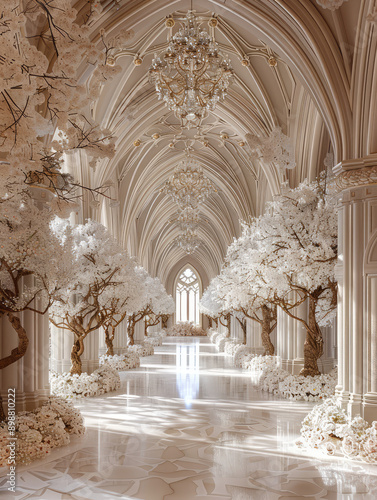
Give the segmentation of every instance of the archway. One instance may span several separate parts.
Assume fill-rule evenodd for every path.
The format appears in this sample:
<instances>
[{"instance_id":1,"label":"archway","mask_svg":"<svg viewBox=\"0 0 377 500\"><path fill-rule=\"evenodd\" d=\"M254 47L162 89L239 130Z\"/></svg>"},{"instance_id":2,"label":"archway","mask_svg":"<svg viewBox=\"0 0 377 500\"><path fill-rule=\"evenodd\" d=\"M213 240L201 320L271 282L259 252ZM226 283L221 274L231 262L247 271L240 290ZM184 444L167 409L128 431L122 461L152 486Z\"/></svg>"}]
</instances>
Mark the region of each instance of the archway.
<instances>
[{"instance_id":1,"label":"archway","mask_svg":"<svg viewBox=\"0 0 377 500\"><path fill-rule=\"evenodd\" d=\"M196 325L201 325L201 316L199 312L199 301L202 291L202 285L200 275L191 265L187 264L178 272L175 282L174 290L176 303L175 323L188 321L192 322Z\"/></svg>"}]
</instances>

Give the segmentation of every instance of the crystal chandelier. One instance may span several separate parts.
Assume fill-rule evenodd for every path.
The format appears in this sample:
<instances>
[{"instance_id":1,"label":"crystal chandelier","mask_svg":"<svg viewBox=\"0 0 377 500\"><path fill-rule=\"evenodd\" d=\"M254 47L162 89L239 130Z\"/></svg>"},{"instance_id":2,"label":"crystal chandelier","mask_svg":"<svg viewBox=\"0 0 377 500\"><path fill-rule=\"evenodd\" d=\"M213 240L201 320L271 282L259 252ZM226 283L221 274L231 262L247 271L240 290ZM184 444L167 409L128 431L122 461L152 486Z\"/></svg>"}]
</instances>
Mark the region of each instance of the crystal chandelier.
<instances>
[{"instance_id":1,"label":"crystal chandelier","mask_svg":"<svg viewBox=\"0 0 377 500\"><path fill-rule=\"evenodd\" d=\"M182 231L190 230L195 231L199 227L200 219L197 209L185 208L179 212L177 220Z\"/></svg>"},{"instance_id":2,"label":"crystal chandelier","mask_svg":"<svg viewBox=\"0 0 377 500\"><path fill-rule=\"evenodd\" d=\"M197 165L195 161L190 158L185 158L178 166L163 187L160 192L170 195L174 202L178 204L181 210L189 209L196 209L199 204L203 203L212 192L217 192L213 184L203 173L202 169Z\"/></svg>"},{"instance_id":3,"label":"crystal chandelier","mask_svg":"<svg viewBox=\"0 0 377 500\"><path fill-rule=\"evenodd\" d=\"M155 86L159 99L164 100L167 106L181 121L183 126L198 126L203 117L207 116L209 110L213 111L217 103L225 98L228 88L233 76L233 72L229 58L224 56L220 51L217 43L214 38L214 29L217 24L217 19L213 18L209 21L210 34L200 28L193 12L189 11L182 23L181 27L174 35L170 32L168 48L153 58L149 73L150 82ZM170 17L165 23L168 27L172 28L176 22Z\"/></svg>"},{"instance_id":4,"label":"crystal chandelier","mask_svg":"<svg viewBox=\"0 0 377 500\"><path fill-rule=\"evenodd\" d=\"M191 230L187 230L175 238L173 242L188 254L194 253L200 245L201 241L196 232Z\"/></svg>"}]
</instances>

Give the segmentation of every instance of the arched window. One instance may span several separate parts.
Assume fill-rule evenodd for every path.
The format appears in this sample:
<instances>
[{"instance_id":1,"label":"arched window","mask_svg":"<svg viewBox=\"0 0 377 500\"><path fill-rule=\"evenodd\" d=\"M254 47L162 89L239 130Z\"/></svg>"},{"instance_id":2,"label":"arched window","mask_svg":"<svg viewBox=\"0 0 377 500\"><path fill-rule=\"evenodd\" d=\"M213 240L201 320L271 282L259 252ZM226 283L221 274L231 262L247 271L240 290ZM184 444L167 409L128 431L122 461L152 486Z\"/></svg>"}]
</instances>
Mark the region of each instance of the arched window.
<instances>
[{"instance_id":1,"label":"arched window","mask_svg":"<svg viewBox=\"0 0 377 500\"><path fill-rule=\"evenodd\" d=\"M191 268L187 267L180 275L177 281L176 288L176 322L183 322L190 321L197 325L200 325L199 304L199 295L200 289L199 282L199 278Z\"/></svg>"}]
</instances>

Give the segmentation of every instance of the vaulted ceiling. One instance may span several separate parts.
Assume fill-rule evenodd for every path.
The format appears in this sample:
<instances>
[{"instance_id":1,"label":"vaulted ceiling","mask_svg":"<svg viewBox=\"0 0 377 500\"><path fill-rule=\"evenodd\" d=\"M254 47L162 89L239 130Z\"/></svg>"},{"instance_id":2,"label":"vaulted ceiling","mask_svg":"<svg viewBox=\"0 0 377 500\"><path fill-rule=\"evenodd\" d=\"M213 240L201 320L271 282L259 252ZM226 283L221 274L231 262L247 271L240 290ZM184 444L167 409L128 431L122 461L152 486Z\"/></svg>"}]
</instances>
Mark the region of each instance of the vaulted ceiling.
<instances>
[{"instance_id":1,"label":"vaulted ceiling","mask_svg":"<svg viewBox=\"0 0 377 500\"><path fill-rule=\"evenodd\" d=\"M365 16L372 8L373 1L351 0L335 11L324 10L313 0L178 0L174 1L156 0L102 2L103 14L93 27L93 36L99 40L99 32L103 29L109 39L115 39L122 30L132 30L131 37L111 54L122 70L113 80L105 85L98 100L91 109L93 118L117 136L117 151L115 157L105 162L90 176L92 185L111 184L111 195L119 201L119 205L105 201L100 209L88 209L84 214L100 219L109 226L128 250L139 259L152 275L158 275L170 289L176 272L187 262L198 269L205 285L218 272L228 245L240 232L240 221L263 212L265 203L278 192L282 181L287 180L292 187L305 178L314 178L322 168L325 155L332 151L337 161L360 154L360 140L366 152L373 152L374 135L353 139L358 122L368 123L372 118L364 111L358 119L352 115L353 97L357 91L355 64L365 74L365 67L356 62L355 45L366 36ZM168 30L165 26L166 17L171 16L178 22L191 8L207 28L208 19L217 17L216 39L224 53L229 54L235 74L235 78L224 101L203 122L199 129L182 129L178 120L159 98L148 78L148 71L154 54L167 46ZM160 189L182 159L187 148L217 188L201 209L201 222L198 233L203 243L193 255L186 255L173 241L180 231L176 223L177 207ZM297 168L287 173L250 155L245 138L248 133L266 138L276 125L294 142ZM89 73L83 68L83 79L90 78ZM364 46L356 48L360 53L366 50ZM374 64L371 79L375 72Z\"/></svg>"}]
</instances>

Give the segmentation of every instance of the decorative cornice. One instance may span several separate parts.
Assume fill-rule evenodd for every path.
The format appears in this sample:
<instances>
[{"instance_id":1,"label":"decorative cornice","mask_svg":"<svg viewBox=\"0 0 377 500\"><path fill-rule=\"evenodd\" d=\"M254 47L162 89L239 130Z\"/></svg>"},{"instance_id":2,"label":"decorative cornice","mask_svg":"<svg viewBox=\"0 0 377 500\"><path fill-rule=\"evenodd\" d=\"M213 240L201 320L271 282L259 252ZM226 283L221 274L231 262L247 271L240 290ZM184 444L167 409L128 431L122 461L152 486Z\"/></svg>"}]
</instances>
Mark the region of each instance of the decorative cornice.
<instances>
[{"instance_id":1,"label":"decorative cornice","mask_svg":"<svg viewBox=\"0 0 377 500\"><path fill-rule=\"evenodd\" d=\"M342 162L333 169L336 176L334 180L335 190L339 192L347 189L377 184L377 155L372 155L368 157L356 160Z\"/></svg>"}]
</instances>

